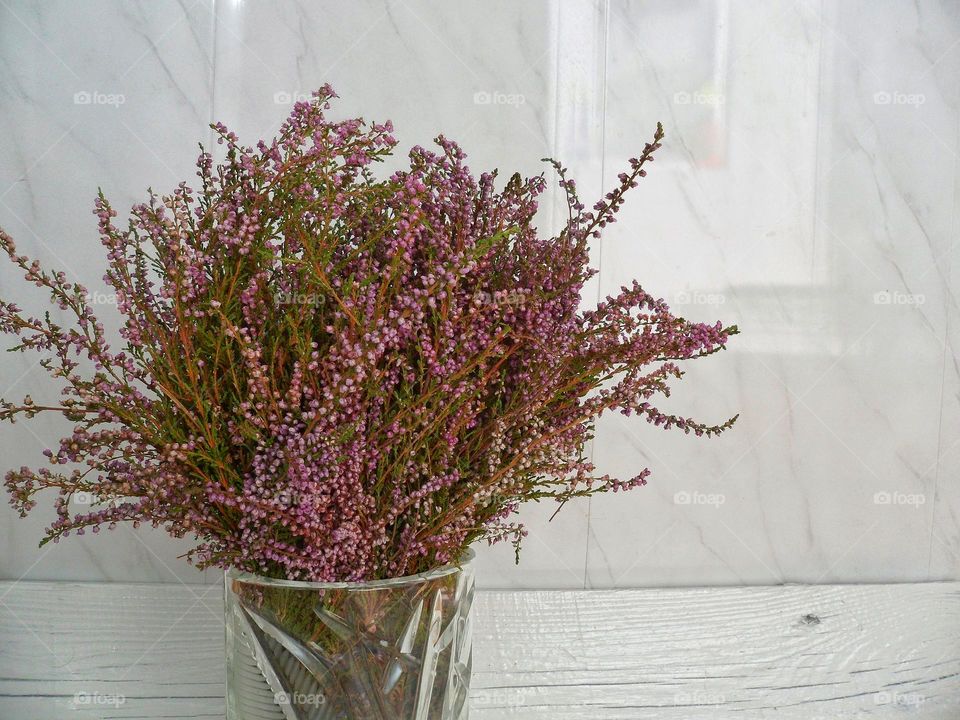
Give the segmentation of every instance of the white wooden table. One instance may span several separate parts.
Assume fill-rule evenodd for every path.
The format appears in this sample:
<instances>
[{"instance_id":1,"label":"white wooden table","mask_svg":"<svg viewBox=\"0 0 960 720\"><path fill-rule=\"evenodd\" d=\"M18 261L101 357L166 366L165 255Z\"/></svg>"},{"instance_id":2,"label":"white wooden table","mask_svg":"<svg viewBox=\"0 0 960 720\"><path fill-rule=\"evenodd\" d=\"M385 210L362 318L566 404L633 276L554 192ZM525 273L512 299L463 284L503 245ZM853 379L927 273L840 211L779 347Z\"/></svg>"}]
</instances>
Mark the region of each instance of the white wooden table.
<instances>
[{"instance_id":1,"label":"white wooden table","mask_svg":"<svg viewBox=\"0 0 960 720\"><path fill-rule=\"evenodd\" d=\"M472 719L529 718L556 720L770 718L829 720L868 718L960 719L960 583L602 591L484 591L476 604L475 665ZM157 718L222 719L224 682L222 592L218 586L87 584L21 582L0 584L0 720L50 720L104 718Z\"/></svg>"}]
</instances>

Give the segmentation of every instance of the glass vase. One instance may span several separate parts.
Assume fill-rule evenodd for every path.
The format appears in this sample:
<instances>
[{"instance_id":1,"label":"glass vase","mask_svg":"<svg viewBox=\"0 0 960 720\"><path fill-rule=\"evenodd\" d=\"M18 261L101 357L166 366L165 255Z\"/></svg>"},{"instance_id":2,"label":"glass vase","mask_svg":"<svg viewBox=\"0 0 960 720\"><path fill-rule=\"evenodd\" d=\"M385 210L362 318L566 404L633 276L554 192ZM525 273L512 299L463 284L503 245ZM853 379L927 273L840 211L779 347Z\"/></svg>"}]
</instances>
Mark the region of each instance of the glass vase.
<instances>
[{"instance_id":1,"label":"glass vase","mask_svg":"<svg viewBox=\"0 0 960 720\"><path fill-rule=\"evenodd\" d=\"M226 604L227 720L463 720L467 718L472 644L470 613L474 590L471 550L459 565L449 565L417 575L362 583L318 583L278 580L230 570L226 574Z\"/></svg>"}]
</instances>

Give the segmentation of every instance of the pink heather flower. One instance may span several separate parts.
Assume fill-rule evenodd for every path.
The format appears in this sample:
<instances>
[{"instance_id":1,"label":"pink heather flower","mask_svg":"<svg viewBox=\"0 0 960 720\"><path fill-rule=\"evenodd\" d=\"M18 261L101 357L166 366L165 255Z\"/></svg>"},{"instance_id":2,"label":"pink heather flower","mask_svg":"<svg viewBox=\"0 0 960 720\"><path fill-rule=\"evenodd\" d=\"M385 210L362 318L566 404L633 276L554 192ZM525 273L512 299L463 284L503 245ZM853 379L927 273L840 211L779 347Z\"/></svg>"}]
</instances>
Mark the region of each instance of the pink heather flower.
<instances>
[{"instance_id":1,"label":"pink heather flower","mask_svg":"<svg viewBox=\"0 0 960 720\"><path fill-rule=\"evenodd\" d=\"M569 221L556 237L540 236L533 224L545 178L513 176L503 185L494 171L473 176L458 145L441 135L434 149L412 148L408 167L383 179L373 171L396 147L392 124L326 118L334 91L324 86L311 102L297 102L276 139L247 148L222 124L213 125L225 157L219 165L207 151L197 159L198 188L182 183L171 193L134 206L125 226L102 194L93 205L108 263L104 278L116 295L122 351L112 350L82 288L17 253L12 239L0 230L0 248L54 304L77 318L72 328L26 315L14 303L0 301L0 331L16 338L15 350L42 352L44 366L61 388L60 401L0 401L0 419L31 418L41 412L61 412L74 428L46 457L53 470L21 468L5 475L12 505L25 515L43 490L55 491L56 517L43 542L123 523L151 522L177 537L196 537L192 562L296 579L360 580L412 573L456 559L474 541L520 541L527 531L510 519L523 501L550 498L561 503L598 492L627 490L647 483L648 468L625 480L596 475L584 452L598 416L610 410L643 416L653 425L701 435L720 433L736 418L714 427L662 411L654 403L681 374L679 363L720 351L737 328L687 322L635 283L588 311L579 312L581 288L591 276L587 243L611 222L661 144L662 128L594 209L587 212L564 168L551 160L569 207Z\"/></svg>"}]
</instances>

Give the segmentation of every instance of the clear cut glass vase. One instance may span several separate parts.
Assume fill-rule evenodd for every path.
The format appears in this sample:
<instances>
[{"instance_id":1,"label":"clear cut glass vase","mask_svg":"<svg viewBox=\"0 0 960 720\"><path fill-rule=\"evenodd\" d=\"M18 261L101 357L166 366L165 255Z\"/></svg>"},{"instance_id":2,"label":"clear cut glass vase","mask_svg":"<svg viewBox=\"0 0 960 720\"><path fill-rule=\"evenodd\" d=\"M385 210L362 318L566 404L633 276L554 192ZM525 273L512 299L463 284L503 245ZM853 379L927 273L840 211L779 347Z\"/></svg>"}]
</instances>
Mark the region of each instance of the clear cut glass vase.
<instances>
[{"instance_id":1,"label":"clear cut glass vase","mask_svg":"<svg viewBox=\"0 0 960 720\"><path fill-rule=\"evenodd\" d=\"M471 550L459 565L449 565L417 575L362 583L318 583L278 580L230 570L226 574L226 604L227 720L465 720L469 714L468 701L472 654L471 611L474 588Z\"/></svg>"}]
</instances>

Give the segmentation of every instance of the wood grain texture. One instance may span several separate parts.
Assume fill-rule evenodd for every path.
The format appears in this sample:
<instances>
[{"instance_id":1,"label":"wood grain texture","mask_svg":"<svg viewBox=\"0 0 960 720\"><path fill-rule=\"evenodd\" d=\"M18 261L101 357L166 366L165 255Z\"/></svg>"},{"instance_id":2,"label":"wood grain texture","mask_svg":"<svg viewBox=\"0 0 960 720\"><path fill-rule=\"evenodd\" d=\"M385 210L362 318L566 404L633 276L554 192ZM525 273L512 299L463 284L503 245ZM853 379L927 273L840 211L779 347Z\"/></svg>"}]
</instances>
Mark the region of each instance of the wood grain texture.
<instances>
[{"instance_id":1,"label":"wood grain texture","mask_svg":"<svg viewBox=\"0 0 960 720\"><path fill-rule=\"evenodd\" d=\"M764 718L818 720L853 718L912 718L952 720L960 719L960 583L860 586L803 586L603 591L486 591L479 593L475 611L475 663L472 717L476 720L532 718L556 720ZM0 720L46 720L108 718L222 718L224 672L221 588L212 586L42 583L0 583Z\"/></svg>"}]
</instances>

